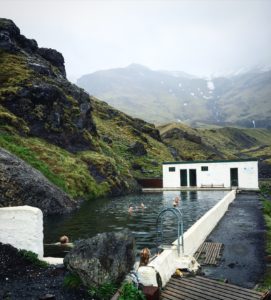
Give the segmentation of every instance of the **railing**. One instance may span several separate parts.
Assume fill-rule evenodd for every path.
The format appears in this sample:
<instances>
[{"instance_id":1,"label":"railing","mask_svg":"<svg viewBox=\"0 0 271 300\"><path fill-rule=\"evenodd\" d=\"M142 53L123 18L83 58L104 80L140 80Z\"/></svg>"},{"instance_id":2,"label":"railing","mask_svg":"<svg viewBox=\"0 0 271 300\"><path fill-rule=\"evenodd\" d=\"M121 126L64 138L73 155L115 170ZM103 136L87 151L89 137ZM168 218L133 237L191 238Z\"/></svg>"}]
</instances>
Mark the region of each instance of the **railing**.
<instances>
[{"instance_id":1,"label":"railing","mask_svg":"<svg viewBox=\"0 0 271 300\"><path fill-rule=\"evenodd\" d=\"M164 223L165 218L164 218L167 213L170 213L174 215L177 220L177 246L178 256L180 256L180 247L182 247L182 252L184 251L183 232L183 218L181 210L177 208L167 208L162 210L159 214L157 218L156 225L156 229L157 233L156 240L157 253L159 252L159 248L165 249L166 248L166 244L164 244L165 237L164 234L164 226L163 221ZM172 242L174 241L170 241L168 247L172 249Z\"/></svg>"}]
</instances>

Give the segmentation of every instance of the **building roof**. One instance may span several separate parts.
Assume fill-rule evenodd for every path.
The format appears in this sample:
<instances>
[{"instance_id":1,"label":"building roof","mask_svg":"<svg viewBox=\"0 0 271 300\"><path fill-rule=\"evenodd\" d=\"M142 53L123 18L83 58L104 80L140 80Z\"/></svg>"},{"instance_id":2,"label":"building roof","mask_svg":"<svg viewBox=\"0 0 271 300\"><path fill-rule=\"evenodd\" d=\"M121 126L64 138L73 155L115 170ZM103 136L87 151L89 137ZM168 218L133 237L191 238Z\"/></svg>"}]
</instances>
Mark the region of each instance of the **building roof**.
<instances>
[{"instance_id":1,"label":"building roof","mask_svg":"<svg viewBox=\"0 0 271 300\"><path fill-rule=\"evenodd\" d=\"M186 164L207 163L221 163L238 162L245 162L254 161L258 161L258 159L254 158L249 158L247 159L229 160L199 160L183 161L165 162L163 162L163 165L176 164Z\"/></svg>"}]
</instances>

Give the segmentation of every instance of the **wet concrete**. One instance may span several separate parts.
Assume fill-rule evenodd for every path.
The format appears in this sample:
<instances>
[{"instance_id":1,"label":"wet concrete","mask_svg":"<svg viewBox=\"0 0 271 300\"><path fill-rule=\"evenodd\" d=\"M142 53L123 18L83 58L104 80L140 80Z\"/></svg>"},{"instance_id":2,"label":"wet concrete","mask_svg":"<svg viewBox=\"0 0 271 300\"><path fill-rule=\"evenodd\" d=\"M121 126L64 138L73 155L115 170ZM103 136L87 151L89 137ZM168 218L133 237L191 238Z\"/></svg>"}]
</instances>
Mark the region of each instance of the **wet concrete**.
<instances>
[{"instance_id":1,"label":"wet concrete","mask_svg":"<svg viewBox=\"0 0 271 300\"><path fill-rule=\"evenodd\" d=\"M227 279L229 283L235 284L247 288L253 288L261 279L264 273L265 267L265 249L264 245L265 233L264 222L261 202L257 193L249 192L238 193L236 198L229 208L225 215L207 239L206 241L218 242L223 243L224 247L219 265L216 267L205 266L201 269L207 277L222 280Z\"/></svg>"}]
</instances>

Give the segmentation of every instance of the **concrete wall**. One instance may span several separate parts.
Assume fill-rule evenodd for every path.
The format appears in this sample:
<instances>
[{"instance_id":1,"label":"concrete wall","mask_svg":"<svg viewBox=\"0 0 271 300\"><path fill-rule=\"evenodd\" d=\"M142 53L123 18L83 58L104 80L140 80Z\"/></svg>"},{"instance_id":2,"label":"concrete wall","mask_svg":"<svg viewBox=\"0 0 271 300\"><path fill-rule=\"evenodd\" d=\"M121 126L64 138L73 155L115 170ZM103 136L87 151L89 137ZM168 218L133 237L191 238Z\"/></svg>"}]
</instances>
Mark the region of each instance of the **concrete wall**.
<instances>
[{"instance_id":1,"label":"concrete wall","mask_svg":"<svg viewBox=\"0 0 271 300\"><path fill-rule=\"evenodd\" d=\"M238 186L239 188L250 189L258 189L258 161L238 161L232 162L217 162L195 163L181 163L163 164L163 188L176 188L181 186L180 179L180 169L187 169L187 181L189 187L189 169L196 169L197 177L197 187L201 187L201 185L219 185L224 184L224 187L229 188L231 187L230 176L230 168L238 168L238 177L239 181ZM208 171L202 171L201 169L202 165L208 167ZM169 167L175 167L175 172L169 172Z\"/></svg>"},{"instance_id":2,"label":"concrete wall","mask_svg":"<svg viewBox=\"0 0 271 300\"><path fill-rule=\"evenodd\" d=\"M15 207L10 207L0 208L0 242L11 245L19 249L23 249L33 251L31 252L37 253L40 258L43 257L43 215L41 210L37 208L28 206L19 206Z\"/></svg>"},{"instance_id":3,"label":"concrete wall","mask_svg":"<svg viewBox=\"0 0 271 300\"><path fill-rule=\"evenodd\" d=\"M232 202L235 198L236 194L236 190L230 192L212 208L205 214L185 232L183 237L184 239L184 251L183 255L194 255L194 254L200 246L205 240L212 231L228 209L228 207ZM177 240L173 242L173 245L177 245Z\"/></svg>"},{"instance_id":4,"label":"concrete wall","mask_svg":"<svg viewBox=\"0 0 271 300\"><path fill-rule=\"evenodd\" d=\"M228 209L229 204L235 199L236 191L231 191L211 209L187 230L184 234L184 251L178 258L177 249L177 240L173 242L172 249L163 251L162 253L148 265L160 273L163 287L168 282L170 278L177 268L187 268L187 266L193 269L193 258L191 258L199 247L205 240L223 216ZM156 281L156 277L152 276L152 273L149 274L148 282L152 282L153 285L157 285ZM141 271L139 267L139 278L141 275ZM142 272L146 272L146 270L142 270Z\"/></svg>"}]
</instances>

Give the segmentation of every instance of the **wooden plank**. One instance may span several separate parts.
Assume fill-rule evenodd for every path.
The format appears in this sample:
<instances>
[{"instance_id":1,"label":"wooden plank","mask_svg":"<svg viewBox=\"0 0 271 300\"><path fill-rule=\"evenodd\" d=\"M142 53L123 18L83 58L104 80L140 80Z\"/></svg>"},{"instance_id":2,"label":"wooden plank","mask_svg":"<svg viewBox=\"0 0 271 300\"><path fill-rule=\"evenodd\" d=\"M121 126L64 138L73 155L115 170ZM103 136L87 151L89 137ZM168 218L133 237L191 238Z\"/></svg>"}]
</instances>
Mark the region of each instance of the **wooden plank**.
<instances>
[{"instance_id":1,"label":"wooden plank","mask_svg":"<svg viewBox=\"0 0 271 300\"><path fill-rule=\"evenodd\" d=\"M251 293L258 295L263 295L263 293L253 290L240 287L241 286L237 286L229 283L226 284L219 281L202 276L197 276L193 277L193 278L204 281L208 281L212 283L218 283L216 284L223 286L224 288L225 284L226 286L230 286L235 288L239 290L242 290L247 292L249 291Z\"/></svg>"},{"instance_id":2,"label":"wooden plank","mask_svg":"<svg viewBox=\"0 0 271 300\"><path fill-rule=\"evenodd\" d=\"M188 289L199 289L205 292L207 292L207 294L211 291L212 295L216 295L214 296L218 299L240 300L249 300L260 299L258 296L256 299L254 295L252 296L246 293L247 294L240 293L240 291L237 291L232 288L227 288L226 283L223 289L221 286L219 286L213 285L209 283L204 283L204 285L201 281L200 283L195 280L185 278L182 279L183 282L183 286L187 288Z\"/></svg>"},{"instance_id":3,"label":"wooden plank","mask_svg":"<svg viewBox=\"0 0 271 300\"><path fill-rule=\"evenodd\" d=\"M221 256L220 251L221 253L222 247L223 245L220 243L204 242L199 248L194 256L196 260L200 260L199 261L202 265L206 265L208 264L217 265L218 263L218 261Z\"/></svg>"},{"instance_id":4,"label":"wooden plank","mask_svg":"<svg viewBox=\"0 0 271 300\"><path fill-rule=\"evenodd\" d=\"M195 291L187 288L184 286L173 285L169 285L167 288L168 291L173 291L178 295L184 297L185 297L186 300L216 300L216 298L210 298L209 295L207 295L203 293L199 290Z\"/></svg>"},{"instance_id":5,"label":"wooden plank","mask_svg":"<svg viewBox=\"0 0 271 300\"><path fill-rule=\"evenodd\" d=\"M242 300L247 300L250 299L246 296L243 297L241 296L237 293L236 295L232 295L229 291L225 290L217 290L207 285L200 285L195 282L191 280L187 281L189 282L183 282L183 287L188 289L190 290L194 290L198 291L199 290L203 293L209 296L215 297L215 299L219 299Z\"/></svg>"},{"instance_id":6,"label":"wooden plank","mask_svg":"<svg viewBox=\"0 0 271 300\"><path fill-rule=\"evenodd\" d=\"M231 288L237 291L242 294L246 294L249 296L253 295L254 296L260 297L264 294L263 293L253 290L240 287L232 284L226 283L227 284L218 281L201 276L198 276L194 277L194 280L198 282L202 282L202 284L205 284L214 285L217 287L222 289L223 290Z\"/></svg>"},{"instance_id":7,"label":"wooden plank","mask_svg":"<svg viewBox=\"0 0 271 300\"><path fill-rule=\"evenodd\" d=\"M229 298L225 295L221 293L214 293L214 291L207 288L203 288L199 286L195 285L190 286L186 284L181 285L175 284L177 285L172 285L168 287L179 292L179 293L184 294L184 293L192 299L195 300L199 299L204 300L234 300ZM240 297L236 299L240 300Z\"/></svg>"}]
</instances>

